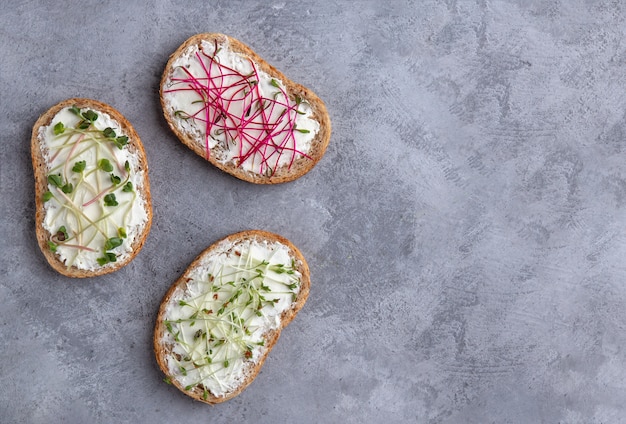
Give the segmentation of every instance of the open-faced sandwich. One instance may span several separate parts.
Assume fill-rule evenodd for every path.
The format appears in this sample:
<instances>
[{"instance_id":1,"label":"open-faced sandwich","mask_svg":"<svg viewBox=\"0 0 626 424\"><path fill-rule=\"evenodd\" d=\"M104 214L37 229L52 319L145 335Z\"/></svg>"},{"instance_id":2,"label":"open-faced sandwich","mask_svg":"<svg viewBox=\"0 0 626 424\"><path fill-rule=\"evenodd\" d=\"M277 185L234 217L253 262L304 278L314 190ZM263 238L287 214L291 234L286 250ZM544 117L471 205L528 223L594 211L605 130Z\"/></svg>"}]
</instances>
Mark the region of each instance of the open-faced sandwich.
<instances>
[{"instance_id":1,"label":"open-faced sandwich","mask_svg":"<svg viewBox=\"0 0 626 424\"><path fill-rule=\"evenodd\" d=\"M278 339L282 329L290 323L307 299L310 286L310 276L307 263L296 247L286 239L273 233L253 230L234 234L219 241L202 252L171 287L161 303L154 332L154 348L158 365L167 376L166 380L194 399L212 404L223 402L237 395L254 380L267 356Z\"/></svg>"},{"instance_id":2,"label":"open-faced sandwich","mask_svg":"<svg viewBox=\"0 0 626 424\"><path fill-rule=\"evenodd\" d=\"M31 152L35 178L36 232L39 246L51 266L61 274L72 277L90 277L112 272L129 263L141 249L151 227L152 213L146 154L139 137L129 122L117 111L108 105L91 99L73 98L61 102L51 108L36 121L31 136Z\"/></svg>"},{"instance_id":3,"label":"open-faced sandwich","mask_svg":"<svg viewBox=\"0 0 626 424\"><path fill-rule=\"evenodd\" d=\"M166 66L161 83L161 102L166 120L177 137L197 154L224 171L246 181L263 184L281 183L296 179L311 170L324 154L330 139L331 125L327 110L322 100L309 89L290 80L240 41L222 34L206 33L193 36L183 43L171 56Z\"/></svg>"}]
</instances>

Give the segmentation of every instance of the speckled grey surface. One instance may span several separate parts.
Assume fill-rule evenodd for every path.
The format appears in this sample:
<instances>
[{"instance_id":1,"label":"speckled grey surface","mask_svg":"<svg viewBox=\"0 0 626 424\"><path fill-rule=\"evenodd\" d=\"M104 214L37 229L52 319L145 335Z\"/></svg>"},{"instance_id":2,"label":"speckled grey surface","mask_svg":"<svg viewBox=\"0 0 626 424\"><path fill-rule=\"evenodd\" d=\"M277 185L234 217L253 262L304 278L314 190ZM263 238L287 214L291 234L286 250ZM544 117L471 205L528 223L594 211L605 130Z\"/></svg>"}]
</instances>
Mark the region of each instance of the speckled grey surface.
<instances>
[{"instance_id":1,"label":"speckled grey surface","mask_svg":"<svg viewBox=\"0 0 626 424\"><path fill-rule=\"evenodd\" d=\"M626 423L626 11L621 1L344 1L154 2L130 5L125 1L51 2L37 0L4 5L0 14L1 177L0 336L0 420L4 423L239 422ZM309 302L284 333L256 381L242 395L215 408L196 402L164 383L151 352L152 327L162 295L199 251L224 235L250 228L275 231L292 240L310 261L313 283ZM224 32L245 42L290 77L312 88L327 103L334 125L330 148L316 168L298 181L278 186L254 186L219 172L178 142L166 126L158 103L157 86L168 55L189 36L199 32ZM48 267L35 242L33 189L28 136L37 117L56 102L75 95L108 102L127 116L143 139L149 159L155 219L147 243L133 263L113 275L81 281L61 277Z\"/></svg>"}]
</instances>

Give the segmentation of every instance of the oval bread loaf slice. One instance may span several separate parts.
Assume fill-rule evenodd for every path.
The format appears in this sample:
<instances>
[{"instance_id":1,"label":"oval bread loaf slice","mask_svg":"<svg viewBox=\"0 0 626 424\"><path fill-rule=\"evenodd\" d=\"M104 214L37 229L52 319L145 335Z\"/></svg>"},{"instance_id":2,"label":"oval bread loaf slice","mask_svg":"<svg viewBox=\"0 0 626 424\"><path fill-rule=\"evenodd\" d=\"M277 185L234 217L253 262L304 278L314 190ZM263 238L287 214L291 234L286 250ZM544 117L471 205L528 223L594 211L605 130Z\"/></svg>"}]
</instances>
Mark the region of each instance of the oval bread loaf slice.
<instances>
[{"instance_id":1,"label":"oval bread loaf slice","mask_svg":"<svg viewBox=\"0 0 626 424\"><path fill-rule=\"evenodd\" d=\"M129 263L142 248L151 227L152 212L147 160L141 140L129 122L117 110L106 104L91 99L73 98L61 102L51 108L38 119L33 128L31 140L31 153L35 179L36 231L39 246L50 265L62 275L83 278L111 273Z\"/></svg>"},{"instance_id":2,"label":"oval bread loaf slice","mask_svg":"<svg viewBox=\"0 0 626 424\"><path fill-rule=\"evenodd\" d=\"M281 183L296 179L311 170L324 154L330 139L331 125L327 110L322 100L309 89L290 80L243 43L224 34L206 33L193 36L183 43L170 57L162 77L160 95L165 118L176 136L197 154L224 171L246 181L263 184Z\"/></svg>"},{"instance_id":3,"label":"oval bread loaf slice","mask_svg":"<svg viewBox=\"0 0 626 424\"><path fill-rule=\"evenodd\" d=\"M282 329L292 320L304 304L309 294L310 280L308 265L299 250L285 238L269 232L252 230L231 235L215 243L200 254L168 291L160 306L154 331L154 348L158 364L170 383L194 399L211 404L223 402L236 396L255 379L268 354L278 339Z\"/></svg>"}]
</instances>

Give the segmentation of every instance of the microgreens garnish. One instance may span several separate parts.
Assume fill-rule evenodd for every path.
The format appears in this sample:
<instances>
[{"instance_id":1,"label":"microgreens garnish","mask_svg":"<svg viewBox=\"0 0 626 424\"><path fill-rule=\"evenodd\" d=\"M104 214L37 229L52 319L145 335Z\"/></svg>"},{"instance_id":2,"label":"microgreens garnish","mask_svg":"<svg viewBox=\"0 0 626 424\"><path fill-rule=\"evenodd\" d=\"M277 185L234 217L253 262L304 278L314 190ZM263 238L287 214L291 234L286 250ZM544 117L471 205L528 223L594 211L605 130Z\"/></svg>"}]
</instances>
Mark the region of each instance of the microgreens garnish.
<instances>
[{"instance_id":1,"label":"microgreens garnish","mask_svg":"<svg viewBox=\"0 0 626 424\"><path fill-rule=\"evenodd\" d=\"M111 207L116 206L119 204L116 198L115 194L111 193L104 196L104 202L105 206Z\"/></svg>"},{"instance_id":2,"label":"microgreens garnish","mask_svg":"<svg viewBox=\"0 0 626 424\"><path fill-rule=\"evenodd\" d=\"M62 192L68 194L72 192L73 190L73 184L71 183L67 183L61 187Z\"/></svg>"},{"instance_id":3,"label":"microgreens garnish","mask_svg":"<svg viewBox=\"0 0 626 424\"><path fill-rule=\"evenodd\" d=\"M128 237L127 228L129 217L138 197L131 182L132 175L130 163L126 160L121 160L116 151L125 147L129 142L129 138L113 125L102 130L95 126L100 116L95 110L82 109L75 105L67 109L78 118L63 122L57 122L50 128L55 137L49 137L50 169L47 176L48 190L43 193L42 198L44 202L56 199L51 209L56 214L55 221L66 225L51 233L47 248L56 253L58 246L72 248L63 250L64 260L67 267L72 266L82 251L102 252L102 256L96 259L99 266L117 261L118 255L110 251L124 245L122 240ZM93 204L100 205L96 209L84 209ZM118 207L117 209L102 209L102 205L109 208ZM93 212L101 215L92 218ZM67 223L72 222L71 228Z\"/></svg>"},{"instance_id":4,"label":"microgreens garnish","mask_svg":"<svg viewBox=\"0 0 626 424\"><path fill-rule=\"evenodd\" d=\"M116 138L115 138L114 142L117 147L121 150L124 146L128 144L128 137L126 136L121 136Z\"/></svg>"},{"instance_id":5,"label":"microgreens garnish","mask_svg":"<svg viewBox=\"0 0 626 424\"><path fill-rule=\"evenodd\" d=\"M194 289L194 295L187 295L174 301L177 308L177 317L173 320L164 319L163 324L177 346L176 362L180 375L197 382L186 385L186 390L196 387L204 391L213 386L234 373L247 362L256 360L265 345L265 322L270 321L283 310L285 303L280 303L281 298L295 302L300 286L300 274L288 264L253 257L249 248L230 252L231 261L221 262L202 277L187 278L187 283L201 289Z\"/></svg>"},{"instance_id":6,"label":"microgreens garnish","mask_svg":"<svg viewBox=\"0 0 626 424\"><path fill-rule=\"evenodd\" d=\"M98 168L103 171L105 172L109 172L113 171L113 166L108 159L104 158L106 159L101 159L98 163Z\"/></svg>"},{"instance_id":7,"label":"microgreens garnish","mask_svg":"<svg viewBox=\"0 0 626 424\"><path fill-rule=\"evenodd\" d=\"M87 120L91 122L95 122L97 120L98 116L95 112L91 110L88 110L81 115Z\"/></svg>"},{"instance_id":8,"label":"microgreens garnish","mask_svg":"<svg viewBox=\"0 0 626 424\"><path fill-rule=\"evenodd\" d=\"M123 244L123 242L122 238L116 237L112 237L107 240L104 245L104 249L107 250L111 250Z\"/></svg>"},{"instance_id":9,"label":"microgreens garnish","mask_svg":"<svg viewBox=\"0 0 626 424\"><path fill-rule=\"evenodd\" d=\"M110 127L106 127L102 132L105 137L115 139L116 135L115 131Z\"/></svg>"},{"instance_id":10,"label":"microgreens garnish","mask_svg":"<svg viewBox=\"0 0 626 424\"><path fill-rule=\"evenodd\" d=\"M77 161L72 168L72 171L78 173L82 172L85 170L86 166L86 161L84 160L80 161Z\"/></svg>"},{"instance_id":11,"label":"microgreens garnish","mask_svg":"<svg viewBox=\"0 0 626 424\"><path fill-rule=\"evenodd\" d=\"M56 187L61 188L63 185L63 181L60 174L55 174L53 175L49 175L48 178L48 183Z\"/></svg>"},{"instance_id":12,"label":"microgreens garnish","mask_svg":"<svg viewBox=\"0 0 626 424\"><path fill-rule=\"evenodd\" d=\"M102 266L108 263L116 262L117 260L117 256L113 253L109 252L105 252L103 257L98 258L97 260L98 264Z\"/></svg>"},{"instance_id":13,"label":"microgreens garnish","mask_svg":"<svg viewBox=\"0 0 626 424\"><path fill-rule=\"evenodd\" d=\"M53 131L54 135L61 135L65 131L65 127L63 123L62 122L58 122L53 128Z\"/></svg>"},{"instance_id":14,"label":"microgreens garnish","mask_svg":"<svg viewBox=\"0 0 626 424\"><path fill-rule=\"evenodd\" d=\"M283 166L290 168L299 157L311 159L307 153L298 148L300 141L295 138L297 115L307 115L299 109L303 101L300 96L290 97L280 81L273 78L267 83L276 89L271 93L265 93L261 88L259 82L261 75L254 62L250 60L251 73L243 73L221 62L217 55L220 49L216 42L212 54L207 50L198 51L190 60L199 63L199 72L184 66L176 67L164 94L180 92L195 95L196 99L191 101L191 105L202 104L195 111L179 110L173 111L174 116L179 119L192 122L201 127L204 133L205 152L208 159L215 144L221 145L234 153L233 162L238 166L251 167L256 174L272 177ZM310 130L301 130L300 133L310 133Z\"/></svg>"}]
</instances>

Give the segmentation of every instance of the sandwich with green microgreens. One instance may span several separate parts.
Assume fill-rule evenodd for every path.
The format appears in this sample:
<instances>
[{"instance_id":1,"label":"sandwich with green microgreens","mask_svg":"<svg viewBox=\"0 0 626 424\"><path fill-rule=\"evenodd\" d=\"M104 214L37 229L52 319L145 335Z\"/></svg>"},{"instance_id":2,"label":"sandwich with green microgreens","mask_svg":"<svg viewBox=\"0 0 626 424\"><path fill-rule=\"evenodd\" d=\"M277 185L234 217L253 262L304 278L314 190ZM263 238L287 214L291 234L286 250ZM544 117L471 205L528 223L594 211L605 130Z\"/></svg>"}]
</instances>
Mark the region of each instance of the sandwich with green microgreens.
<instances>
[{"instance_id":1,"label":"sandwich with green microgreens","mask_svg":"<svg viewBox=\"0 0 626 424\"><path fill-rule=\"evenodd\" d=\"M91 99L73 98L58 103L42 115L34 125L31 138L31 154L35 178L36 233L39 246L49 264L58 272L69 277L85 278L110 273L128 264L140 251L150 230L152 215L151 199L146 155L140 138L126 118L111 106Z\"/></svg>"},{"instance_id":2,"label":"sandwich with green microgreens","mask_svg":"<svg viewBox=\"0 0 626 424\"><path fill-rule=\"evenodd\" d=\"M251 230L231 235L213 244L198 256L164 296L157 317L154 334L154 347L157 363L165 375L165 381L194 399L211 404L227 401L238 395L257 377L264 362L285 327L292 321L307 299L310 287L310 274L308 266L300 251L284 237L264 231Z\"/></svg>"}]
</instances>

